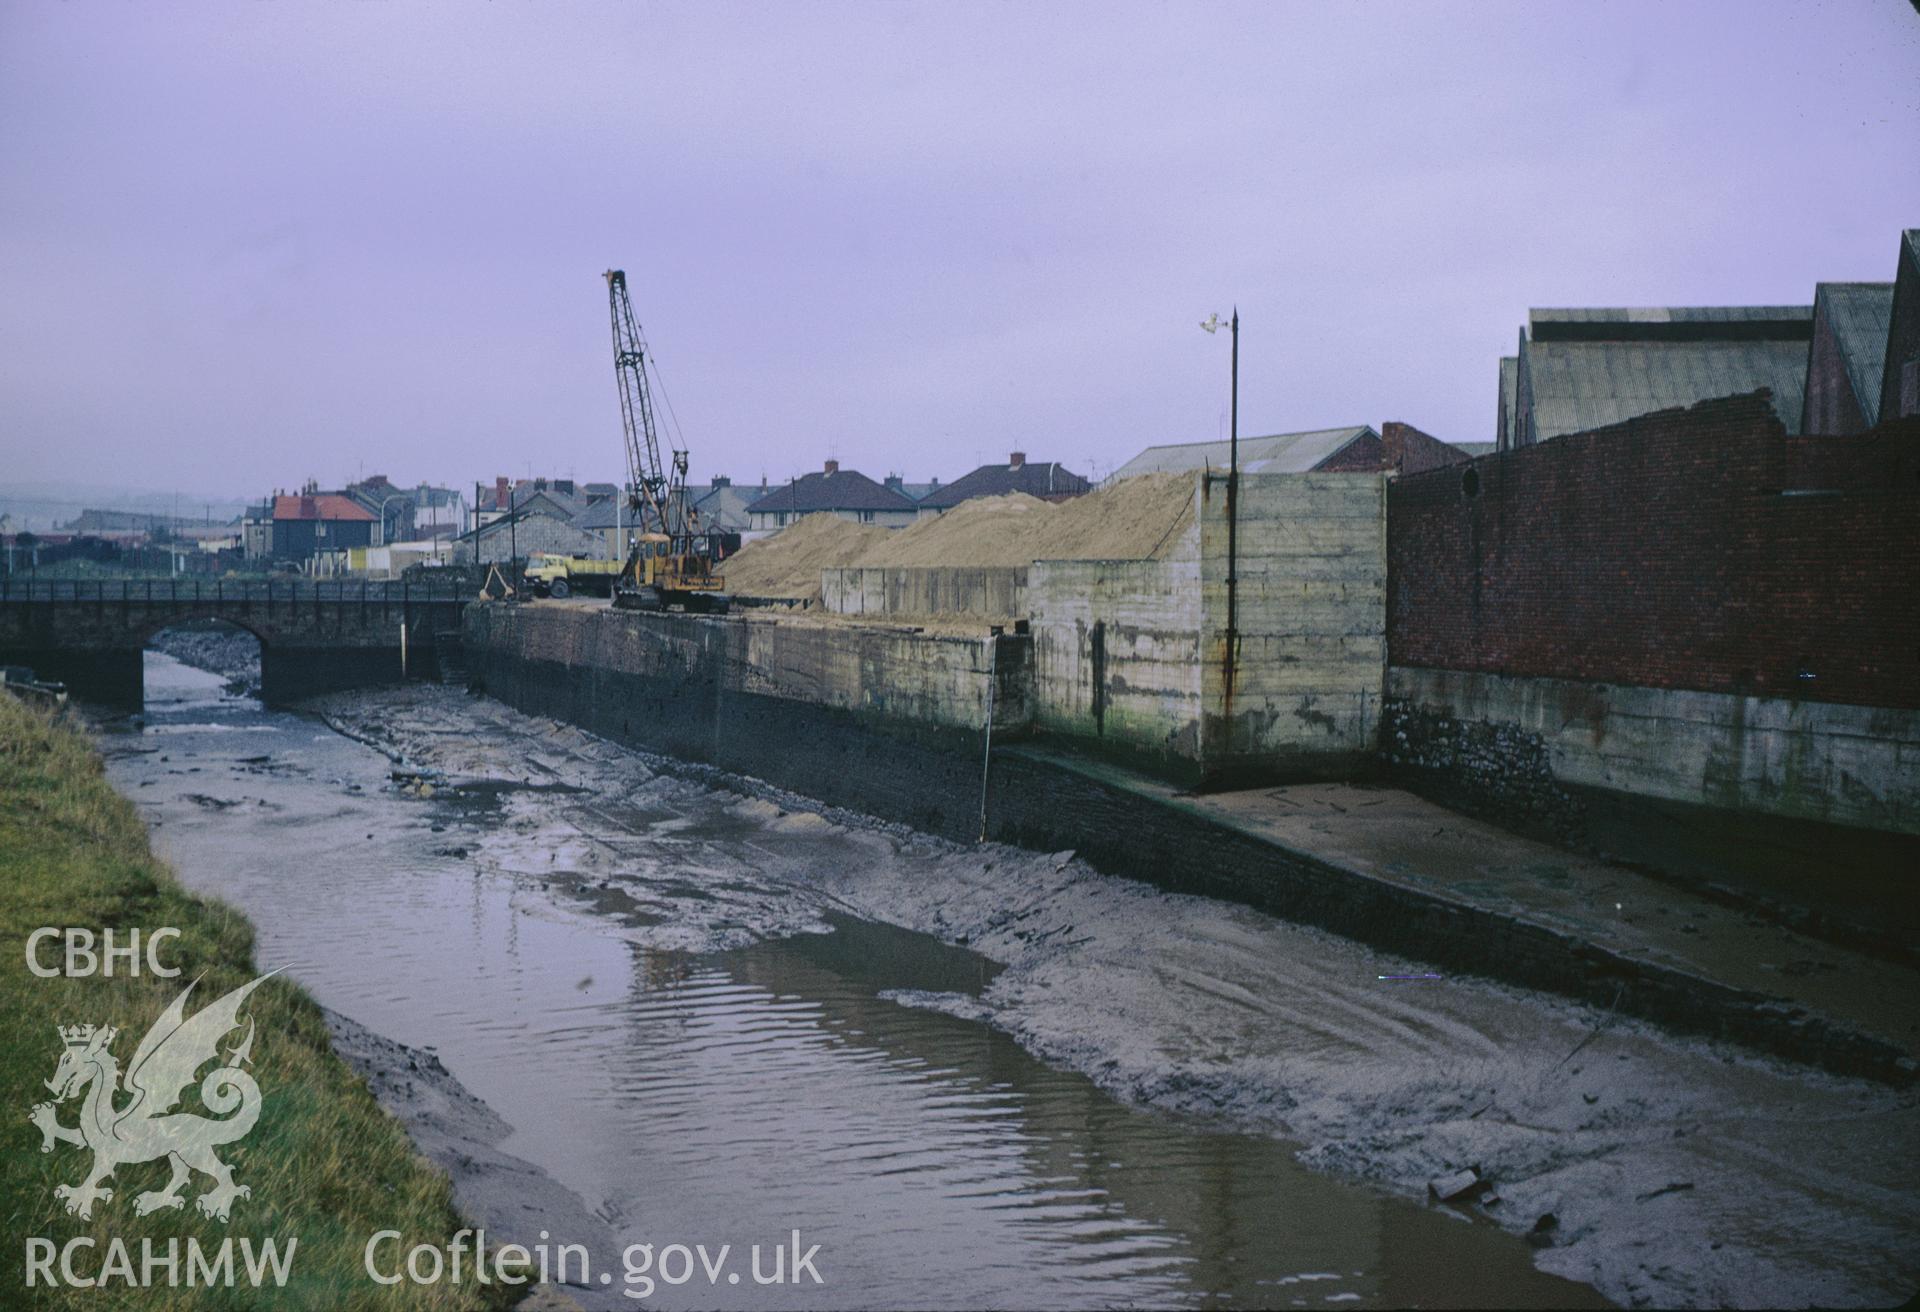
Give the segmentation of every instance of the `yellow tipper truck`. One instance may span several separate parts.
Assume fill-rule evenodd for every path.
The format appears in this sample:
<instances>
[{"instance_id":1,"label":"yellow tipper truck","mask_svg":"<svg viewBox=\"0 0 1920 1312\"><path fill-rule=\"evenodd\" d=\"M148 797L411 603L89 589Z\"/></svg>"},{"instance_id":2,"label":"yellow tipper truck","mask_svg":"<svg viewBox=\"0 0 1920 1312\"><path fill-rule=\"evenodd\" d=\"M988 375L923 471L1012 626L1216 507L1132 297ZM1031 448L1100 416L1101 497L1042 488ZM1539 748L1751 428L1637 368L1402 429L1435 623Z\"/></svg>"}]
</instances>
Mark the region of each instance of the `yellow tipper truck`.
<instances>
[{"instance_id":1,"label":"yellow tipper truck","mask_svg":"<svg viewBox=\"0 0 1920 1312\"><path fill-rule=\"evenodd\" d=\"M547 553L536 553L530 558L524 577L536 596L566 598L576 593L584 595L610 596L616 579L624 568L624 562Z\"/></svg>"}]
</instances>

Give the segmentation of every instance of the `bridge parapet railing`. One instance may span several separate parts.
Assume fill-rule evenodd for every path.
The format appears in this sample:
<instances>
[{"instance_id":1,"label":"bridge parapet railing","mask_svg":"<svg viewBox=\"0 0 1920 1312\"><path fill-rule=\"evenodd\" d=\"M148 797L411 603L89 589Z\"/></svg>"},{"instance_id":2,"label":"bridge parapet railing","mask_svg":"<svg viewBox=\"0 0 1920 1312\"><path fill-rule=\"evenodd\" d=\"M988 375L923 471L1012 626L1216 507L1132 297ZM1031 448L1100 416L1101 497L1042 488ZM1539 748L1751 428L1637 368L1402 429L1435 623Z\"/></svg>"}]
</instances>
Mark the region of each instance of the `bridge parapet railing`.
<instances>
[{"instance_id":1,"label":"bridge parapet railing","mask_svg":"<svg viewBox=\"0 0 1920 1312\"><path fill-rule=\"evenodd\" d=\"M116 579L41 579L0 576L0 605L31 603L77 603L164 606L248 603L302 605L323 603L372 605L452 603L472 600L470 586L441 580L354 581L350 580Z\"/></svg>"}]
</instances>

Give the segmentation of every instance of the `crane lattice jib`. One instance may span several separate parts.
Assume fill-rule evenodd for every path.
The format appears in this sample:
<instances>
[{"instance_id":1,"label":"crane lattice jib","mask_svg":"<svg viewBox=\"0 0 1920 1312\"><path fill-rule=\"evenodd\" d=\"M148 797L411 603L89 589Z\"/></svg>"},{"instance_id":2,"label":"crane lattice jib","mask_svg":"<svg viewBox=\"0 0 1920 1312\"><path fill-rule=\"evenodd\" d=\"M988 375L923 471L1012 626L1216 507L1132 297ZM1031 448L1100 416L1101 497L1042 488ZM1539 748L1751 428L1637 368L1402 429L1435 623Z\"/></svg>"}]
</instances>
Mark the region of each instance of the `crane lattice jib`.
<instances>
[{"instance_id":1,"label":"crane lattice jib","mask_svg":"<svg viewBox=\"0 0 1920 1312\"><path fill-rule=\"evenodd\" d=\"M611 328L625 439L629 482L627 494L629 509L638 517L650 510L659 529L673 537L684 531L678 514L669 515L669 507L683 498L672 496L668 472L663 465L646 373L645 348L630 305L623 270L609 270L605 275L609 285ZM637 522L644 526L647 521L643 516Z\"/></svg>"}]
</instances>

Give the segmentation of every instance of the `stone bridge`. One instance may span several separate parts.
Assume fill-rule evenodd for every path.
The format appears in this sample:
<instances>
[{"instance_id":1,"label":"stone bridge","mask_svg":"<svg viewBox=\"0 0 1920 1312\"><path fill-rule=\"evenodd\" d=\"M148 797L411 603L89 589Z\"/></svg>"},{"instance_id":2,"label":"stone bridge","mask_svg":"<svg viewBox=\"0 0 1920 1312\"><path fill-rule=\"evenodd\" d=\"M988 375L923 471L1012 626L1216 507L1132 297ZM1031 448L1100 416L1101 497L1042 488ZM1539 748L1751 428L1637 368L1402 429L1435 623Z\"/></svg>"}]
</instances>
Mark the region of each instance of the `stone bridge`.
<instances>
[{"instance_id":1,"label":"stone bridge","mask_svg":"<svg viewBox=\"0 0 1920 1312\"><path fill-rule=\"evenodd\" d=\"M260 641L263 699L281 703L314 693L436 675L449 644L456 644L469 589L442 580L433 583L284 580L15 580L0 580L0 663L31 666L41 678L63 681L78 699L134 708L143 704L143 649L158 631L193 620L218 619L242 628Z\"/></svg>"}]
</instances>

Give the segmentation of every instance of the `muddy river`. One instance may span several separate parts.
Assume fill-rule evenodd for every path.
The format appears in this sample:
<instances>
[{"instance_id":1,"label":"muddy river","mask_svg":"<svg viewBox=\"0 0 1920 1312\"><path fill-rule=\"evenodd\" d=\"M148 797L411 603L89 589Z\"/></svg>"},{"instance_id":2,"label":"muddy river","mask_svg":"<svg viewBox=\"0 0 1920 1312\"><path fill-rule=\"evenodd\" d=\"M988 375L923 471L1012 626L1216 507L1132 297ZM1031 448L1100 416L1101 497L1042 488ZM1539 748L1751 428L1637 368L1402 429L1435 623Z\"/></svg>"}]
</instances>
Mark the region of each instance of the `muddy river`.
<instances>
[{"instance_id":1,"label":"muddy river","mask_svg":"<svg viewBox=\"0 0 1920 1312\"><path fill-rule=\"evenodd\" d=\"M155 826L156 845L191 887L229 899L256 923L261 966L286 969L341 1018L383 1093L454 1176L468 1212L523 1240L534 1225L617 1253L624 1244L816 1245L820 1284L656 1283L645 1304L660 1307L1597 1306L1604 1303L1873 1303L1913 1287L1920 1216L1912 1191L1914 1099L1660 1034L1571 1004L1472 981L1381 981L1423 969L1247 911L1099 875L1066 854L958 847L756 788L697 776L451 689L429 686L331 699L309 715L266 710L216 677L150 651L147 714L105 730L110 774ZM1461 1208L1425 1201L1425 1180L1469 1165L1493 1179L1491 1193ZM592 1307L636 1305L592 1284L572 1295Z\"/></svg>"}]
</instances>

